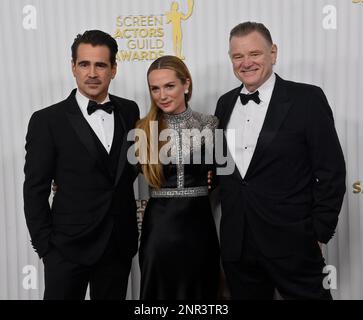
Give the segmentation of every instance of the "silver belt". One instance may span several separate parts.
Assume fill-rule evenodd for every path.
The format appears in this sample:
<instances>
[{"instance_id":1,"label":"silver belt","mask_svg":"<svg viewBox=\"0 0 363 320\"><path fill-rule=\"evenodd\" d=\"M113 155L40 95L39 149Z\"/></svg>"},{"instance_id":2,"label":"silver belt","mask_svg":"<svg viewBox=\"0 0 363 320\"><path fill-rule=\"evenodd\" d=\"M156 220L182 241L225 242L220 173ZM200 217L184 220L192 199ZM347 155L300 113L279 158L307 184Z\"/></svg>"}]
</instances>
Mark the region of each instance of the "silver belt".
<instances>
[{"instance_id":1,"label":"silver belt","mask_svg":"<svg viewBox=\"0 0 363 320\"><path fill-rule=\"evenodd\" d=\"M152 189L151 192L151 197L155 198L159 198L190 197L194 197L207 196L208 194L208 186L199 186L199 187L177 188L170 188Z\"/></svg>"}]
</instances>

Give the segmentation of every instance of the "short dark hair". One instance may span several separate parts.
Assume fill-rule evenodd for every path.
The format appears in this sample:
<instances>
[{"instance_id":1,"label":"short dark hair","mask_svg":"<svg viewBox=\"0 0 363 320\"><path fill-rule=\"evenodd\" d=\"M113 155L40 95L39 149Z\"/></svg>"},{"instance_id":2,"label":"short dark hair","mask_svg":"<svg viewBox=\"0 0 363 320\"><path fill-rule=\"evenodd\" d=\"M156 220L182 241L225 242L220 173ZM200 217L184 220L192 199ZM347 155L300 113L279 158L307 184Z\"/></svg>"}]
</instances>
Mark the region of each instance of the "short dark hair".
<instances>
[{"instance_id":1,"label":"short dark hair","mask_svg":"<svg viewBox=\"0 0 363 320\"><path fill-rule=\"evenodd\" d=\"M255 22L248 21L239 24L234 27L231 31L229 41L233 37L240 37L245 36L255 31L261 34L265 39L267 41L272 45L273 43L272 38L270 32L265 26L264 24Z\"/></svg>"},{"instance_id":2,"label":"short dark hair","mask_svg":"<svg viewBox=\"0 0 363 320\"><path fill-rule=\"evenodd\" d=\"M83 43L86 44L90 44L93 46L103 46L103 45L108 47L110 52L110 59L111 65L116 65L116 55L118 51L118 46L116 40L109 34L99 30L87 30L82 34L78 34L75 39L71 47L73 63L75 63L77 59L77 52L79 45Z\"/></svg>"}]
</instances>

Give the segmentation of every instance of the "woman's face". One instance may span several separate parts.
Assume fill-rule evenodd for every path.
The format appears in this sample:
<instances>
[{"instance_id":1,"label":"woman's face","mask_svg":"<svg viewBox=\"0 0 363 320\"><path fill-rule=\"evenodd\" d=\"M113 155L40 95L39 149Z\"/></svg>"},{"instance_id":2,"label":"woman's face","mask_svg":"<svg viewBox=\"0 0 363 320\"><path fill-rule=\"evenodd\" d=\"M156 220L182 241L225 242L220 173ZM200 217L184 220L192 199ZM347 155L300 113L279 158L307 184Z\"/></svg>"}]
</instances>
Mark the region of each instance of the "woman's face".
<instances>
[{"instance_id":1,"label":"woman's face","mask_svg":"<svg viewBox=\"0 0 363 320\"><path fill-rule=\"evenodd\" d=\"M167 69L158 69L150 72L148 80L151 96L157 106L164 112L170 114L178 114L183 112L186 108L184 94L188 89L191 81L187 79L184 85L179 78L177 78L175 71Z\"/></svg>"}]
</instances>

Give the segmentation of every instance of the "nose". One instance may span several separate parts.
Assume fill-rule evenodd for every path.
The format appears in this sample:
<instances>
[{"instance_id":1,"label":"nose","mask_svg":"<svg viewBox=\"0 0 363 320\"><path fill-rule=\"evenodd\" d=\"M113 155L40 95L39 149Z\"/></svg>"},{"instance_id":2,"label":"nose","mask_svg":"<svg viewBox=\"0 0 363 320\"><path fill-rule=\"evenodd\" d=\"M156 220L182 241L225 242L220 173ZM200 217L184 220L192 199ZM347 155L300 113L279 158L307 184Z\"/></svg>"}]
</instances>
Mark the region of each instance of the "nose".
<instances>
[{"instance_id":1,"label":"nose","mask_svg":"<svg viewBox=\"0 0 363 320\"><path fill-rule=\"evenodd\" d=\"M248 68L252 66L253 62L251 58L247 56L242 60L242 65L244 68Z\"/></svg>"},{"instance_id":2,"label":"nose","mask_svg":"<svg viewBox=\"0 0 363 320\"><path fill-rule=\"evenodd\" d=\"M89 71L89 77L93 78L97 77L96 66L91 65Z\"/></svg>"},{"instance_id":3,"label":"nose","mask_svg":"<svg viewBox=\"0 0 363 320\"><path fill-rule=\"evenodd\" d=\"M165 91L166 90L162 89L160 91L160 98L161 100L165 100L167 96Z\"/></svg>"}]
</instances>

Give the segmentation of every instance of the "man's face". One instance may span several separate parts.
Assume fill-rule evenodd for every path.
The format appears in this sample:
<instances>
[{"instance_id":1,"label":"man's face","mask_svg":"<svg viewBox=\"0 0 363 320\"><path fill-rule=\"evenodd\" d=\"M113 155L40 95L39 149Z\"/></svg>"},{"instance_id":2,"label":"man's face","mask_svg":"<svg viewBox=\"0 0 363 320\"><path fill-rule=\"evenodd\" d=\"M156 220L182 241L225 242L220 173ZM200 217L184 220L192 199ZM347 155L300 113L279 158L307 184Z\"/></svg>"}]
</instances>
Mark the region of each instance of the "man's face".
<instances>
[{"instance_id":1,"label":"man's face","mask_svg":"<svg viewBox=\"0 0 363 320\"><path fill-rule=\"evenodd\" d=\"M273 71L273 65L275 64L277 55L277 49L276 45L272 45L258 32L255 31L245 36L233 36L230 41L229 52L233 67L234 74L245 86L248 91L253 92L256 90L269 78Z\"/></svg>"},{"instance_id":2,"label":"man's face","mask_svg":"<svg viewBox=\"0 0 363 320\"><path fill-rule=\"evenodd\" d=\"M108 47L103 45L97 46L93 46L90 44L81 43L78 48L77 53L77 60L72 62L72 71L77 83L79 91L88 98L99 103L105 99L107 95L110 82L115 77L117 69L116 64L112 66L110 60L110 51Z\"/></svg>"}]
</instances>

